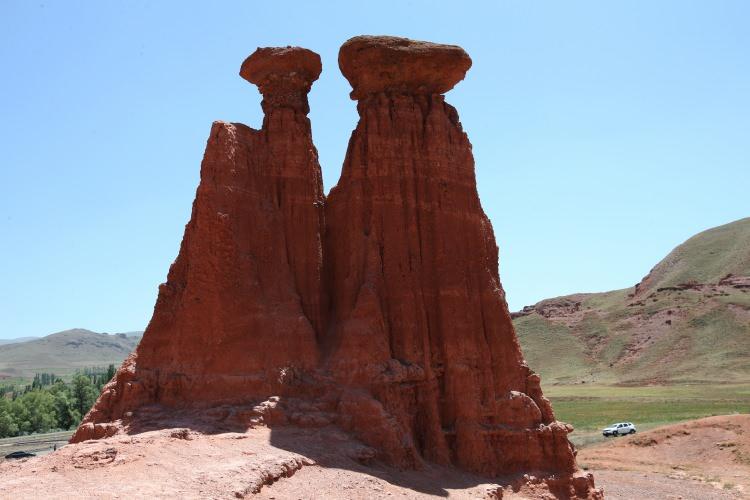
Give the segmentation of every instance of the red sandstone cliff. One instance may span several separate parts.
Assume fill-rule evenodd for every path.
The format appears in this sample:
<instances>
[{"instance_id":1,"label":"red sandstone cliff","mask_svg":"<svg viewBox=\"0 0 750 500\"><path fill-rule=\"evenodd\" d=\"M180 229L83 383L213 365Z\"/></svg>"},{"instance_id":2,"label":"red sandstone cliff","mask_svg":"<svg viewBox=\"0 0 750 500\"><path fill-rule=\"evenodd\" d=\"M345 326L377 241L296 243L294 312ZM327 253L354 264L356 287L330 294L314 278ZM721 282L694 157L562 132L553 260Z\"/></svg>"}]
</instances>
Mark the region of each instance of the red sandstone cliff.
<instances>
[{"instance_id":1,"label":"red sandstone cliff","mask_svg":"<svg viewBox=\"0 0 750 500\"><path fill-rule=\"evenodd\" d=\"M213 401L262 397L281 392L279 380L294 370L313 369L317 363L316 329L321 328L321 239L324 199L321 176L308 118L307 94L322 69L318 54L298 48L259 49L243 63L240 76L258 85L263 95L264 122L260 131L241 124L213 123L201 168L201 180L179 254L160 289L153 316L137 351L124 364L113 381L106 388L72 440L82 440L110 431L88 425L116 420L142 404L209 404Z\"/></svg>"},{"instance_id":2,"label":"red sandstone cliff","mask_svg":"<svg viewBox=\"0 0 750 500\"><path fill-rule=\"evenodd\" d=\"M341 48L338 64L353 87L352 97L358 99L359 123L351 138L340 181L328 197L326 212L326 249L333 318L325 339L327 365L338 377L358 386L366 386L392 417L402 450L389 450L404 461L419 455L436 462L454 462L477 472L496 473L546 469L571 471L575 469L574 453L566 438L568 428L555 422L551 407L539 389L539 378L526 367L511 322L498 275L498 253L492 229L478 199L471 146L453 108L441 96L463 78L472 62L462 48L386 37L356 37Z\"/></svg>"},{"instance_id":3,"label":"red sandstone cliff","mask_svg":"<svg viewBox=\"0 0 750 500\"><path fill-rule=\"evenodd\" d=\"M304 426L337 425L353 433L392 466L419 467L423 459L493 475L532 471L556 475L556 488L571 495L598 497L590 476L576 476L575 452L567 437L570 427L555 421L549 402L542 395L539 378L525 365L509 315L498 273L498 252L491 226L478 199L471 146L455 112L442 96L463 78L472 61L460 47L385 37L355 37L342 46L338 64L352 86L360 120L352 136L339 183L325 201L316 151L311 139L306 93L321 71L319 56L301 48L258 49L242 66L241 75L261 88L265 118L259 132L240 124L214 123L201 170L201 181L179 255L160 291L152 320L136 353L125 362L74 436L74 442L128 430L141 418L141 408L199 409L222 404L249 405L248 425L286 423Z\"/></svg>"}]
</instances>

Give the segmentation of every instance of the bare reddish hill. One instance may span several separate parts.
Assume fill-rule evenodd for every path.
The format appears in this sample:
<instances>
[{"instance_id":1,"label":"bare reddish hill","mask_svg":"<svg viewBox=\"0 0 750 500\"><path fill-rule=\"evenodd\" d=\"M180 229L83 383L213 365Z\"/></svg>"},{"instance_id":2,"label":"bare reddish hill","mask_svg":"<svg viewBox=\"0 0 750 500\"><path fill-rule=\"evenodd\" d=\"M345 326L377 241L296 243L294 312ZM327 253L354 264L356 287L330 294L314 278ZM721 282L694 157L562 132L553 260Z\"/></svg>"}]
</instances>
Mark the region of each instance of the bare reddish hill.
<instances>
[{"instance_id":1,"label":"bare reddish hill","mask_svg":"<svg viewBox=\"0 0 750 500\"><path fill-rule=\"evenodd\" d=\"M166 427L170 417L200 414L199 430L244 429L257 425L342 428L367 445L356 453L359 460L378 458L397 467L420 468L425 460L489 475L539 474L561 495L599 498L592 476L578 473L568 425L556 422L551 406L542 394L539 377L525 365L509 315L497 269L497 248L490 222L482 210L477 193L471 146L453 107L441 96L462 79L472 62L462 48L390 37L356 37L342 46L338 64L352 85L360 120L352 136L339 183L324 200L317 154L311 140L307 93L321 71L319 56L303 48L259 48L242 66L241 75L261 88L265 117L261 131L238 124L214 123L201 170L201 181L179 255L160 291L152 320L137 351L122 366L73 437L72 442Z\"/></svg>"}]
</instances>

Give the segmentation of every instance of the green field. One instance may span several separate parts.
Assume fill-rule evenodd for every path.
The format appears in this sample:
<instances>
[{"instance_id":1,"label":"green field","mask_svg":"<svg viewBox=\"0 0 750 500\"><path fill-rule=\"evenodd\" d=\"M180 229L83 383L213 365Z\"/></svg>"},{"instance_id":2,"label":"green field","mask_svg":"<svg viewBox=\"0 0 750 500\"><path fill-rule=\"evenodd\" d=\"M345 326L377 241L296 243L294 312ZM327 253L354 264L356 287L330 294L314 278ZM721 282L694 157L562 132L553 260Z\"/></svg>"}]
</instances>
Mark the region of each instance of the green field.
<instances>
[{"instance_id":1,"label":"green field","mask_svg":"<svg viewBox=\"0 0 750 500\"><path fill-rule=\"evenodd\" d=\"M570 437L579 447L604 440L599 430L610 424L622 421L631 421L642 431L663 425L716 415L739 413L750 413L750 384L696 385L683 385L627 387L581 384L571 385L552 385L544 387L546 396L551 400L558 420L572 424L576 430Z\"/></svg>"}]
</instances>

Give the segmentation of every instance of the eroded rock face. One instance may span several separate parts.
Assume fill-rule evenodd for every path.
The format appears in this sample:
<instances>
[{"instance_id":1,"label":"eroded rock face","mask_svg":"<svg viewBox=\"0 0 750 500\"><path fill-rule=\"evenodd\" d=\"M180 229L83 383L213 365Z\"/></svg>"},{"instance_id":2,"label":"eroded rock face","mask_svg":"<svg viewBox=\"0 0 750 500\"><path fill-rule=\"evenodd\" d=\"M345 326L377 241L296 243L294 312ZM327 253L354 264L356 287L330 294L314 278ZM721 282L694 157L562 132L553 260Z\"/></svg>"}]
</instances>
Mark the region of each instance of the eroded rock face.
<instances>
[{"instance_id":1,"label":"eroded rock face","mask_svg":"<svg viewBox=\"0 0 750 500\"><path fill-rule=\"evenodd\" d=\"M241 75L260 84L265 114L261 131L239 124L215 122L212 127L201 168L201 179L178 257L170 269L166 283L162 283L152 319L135 354L125 362L114 381L108 385L83 424L113 421L148 402L172 405L197 404L208 405L215 401L252 398L285 393L285 380L301 370L312 370L318 363L316 331L322 328L321 292L323 209L324 199L320 169L308 119L306 95L320 71L320 57L304 48L260 49L243 63ZM84 424L72 439L80 440L92 437ZM298 64L304 71L294 71Z\"/></svg>"},{"instance_id":2,"label":"eroded rock face","mask_svg":"<svg viewBox=\"0 0 750 500\"><path fill-rule=\"evenodd\" d=\"M179 255L161 289L152 320L136 353L124 363L72 440L106 436L121 430L111 422L121 419L126 430L144 405L198 408L236 403L231 417L256 424L314 427L336 425L353 433L389 464L418 468L424 459L491 475L534 471L568 477L576 471L575 452L566 436L572 428L557 421L541 390L539 377L526 366L510 319L498 273L498 252L491 225L478 199L471 146L453 107L441 95L462 79L472 62L462 48L390 37L357 37L344 44L339 55L340 68L352 85L360 120L352 136L339 183L324 201L319 167L307 117L307 92L321 71L318 55L298 47L259 49L242 65L241 76L260 86L266 115L262 130L218 122L213 127L202 166L200 186ZM597 495L591 480L584 486L560 479L580 496Z\"/></svg>"},{"instance_id":3,"label":"eroded rock face","mask_svg":"<svg viewBox=\"0 0 750 500\"><path fill-rule=\"evenodd\" d=\"M378 92L395 92L426 95L441 94L447 92L463 79L471 64L471 59L462 48L457 46L410 40L405 38L382 36L358 36L347 41L341 48L339 55L339 67L353 88L351 95L352 99L359 99Z\"/></svg>"},{"instance_id":4,"label":"eroded rock face","mask_svg":"<svg viewBox=\"0 0 750 500\"><path fill-rule=\"evenodd\" d=\"M459 122L457 112L434 89L450 89L471 65L468 55L460 48L384 37L356 37L342 46L338 63L354 87L360 120L350 142L340 181L328 197L326 209L326 256L332 312L324 344L327 367L339 378L357 386L366 386L391 417L402 448L389 450L395 460L407 463L420 456L441 463L455 462L476 472L493 473L546 468L571 471L576 467L565 427L556 423L549 403L542 395L538 378L526 366L511 322L497 270L498 252L491 226L479 203L470 143ZM393 84L395 65L409 75L407 85Z\"/></svg>"},{"instance_id":5,"label":"eroded rock face","mask_svg":"<svg viewBox=\"0 0 750 500\"><path fill-rule=\"evenodd\" d=\"M243 62L240 71L240 76L250 82L258 86L260 91L263 95L262 105L264 112L269 113L273 108L288 107L306 113L310 112L307 97L313 83L319 76L322 70L321 61L319 55L307 49L296 47L269 47L258 49Z\"/></svg>"}]
</instances>

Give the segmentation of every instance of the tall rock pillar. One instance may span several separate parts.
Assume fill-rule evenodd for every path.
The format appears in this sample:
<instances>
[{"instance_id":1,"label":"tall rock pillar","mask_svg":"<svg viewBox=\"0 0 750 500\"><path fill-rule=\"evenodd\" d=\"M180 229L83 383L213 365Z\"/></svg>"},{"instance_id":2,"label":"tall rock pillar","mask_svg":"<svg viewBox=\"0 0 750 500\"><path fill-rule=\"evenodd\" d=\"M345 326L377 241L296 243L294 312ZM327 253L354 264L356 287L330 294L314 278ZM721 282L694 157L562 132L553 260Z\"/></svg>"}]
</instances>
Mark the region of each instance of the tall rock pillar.
<instances>
[{"instance_id":1,"label":"tall rock pillar","mask_svg":"<svg viewBox=\"0 0 750 500\"><path fill-rule=\"evenodd\" d=\"M331 325L324 340L327 367L343 381L367 387L389 417L393 444L387 451L395 460L410 463L417 456L444 463L452 462L475 471L491 474L533 470L574 471L574 451L567 439L568 427L554 421L553 411L539 389L539 378L526 366L512 325L498 273L498 252L490 222L482 209L477 192L471 145L461 126L456 110L442 96L464 77L472 62L462 48L397 38L361 36L347 41L340 50L339 67L351 84L360 119L351 137L340 181L329 195L326 207L326 253L331 300Z\"/></svg>"},{"instance_id":2,"label":"tall rock pillar","mask_svg":"<svg viewBox=\"0 0 750 500\"><path fill-rule=\"evenodd\" d=\"M313 370L318 363L317 330L321 328L321 290L323 213L324 196L320 168L308 118L307 94L322 69L318 54L296 47L259 49L242 64L240 76L257 85L263 95L264 121L259 131L241 124L220 122L213 123L201 168L201 179L177 259L170 268L166 282L161 285L152 318L137 349L106 388L72 440L84 440L104 431L94 429L96 423L111 422L146 403L179 406L211 405L223 401L241 401L285 393L284 379L296 370Z\"/></svg>"}]
</instances>

